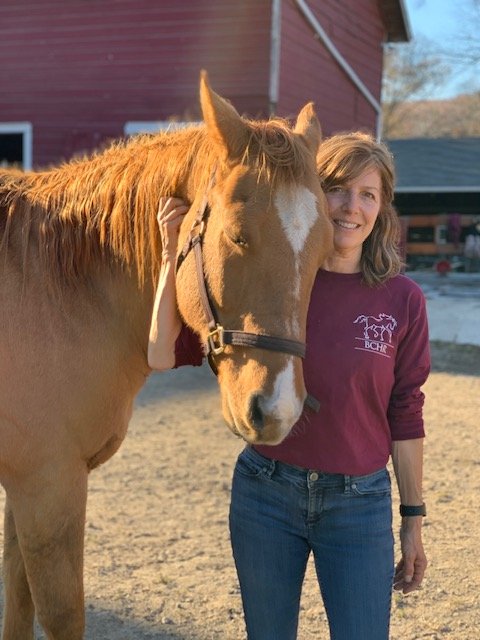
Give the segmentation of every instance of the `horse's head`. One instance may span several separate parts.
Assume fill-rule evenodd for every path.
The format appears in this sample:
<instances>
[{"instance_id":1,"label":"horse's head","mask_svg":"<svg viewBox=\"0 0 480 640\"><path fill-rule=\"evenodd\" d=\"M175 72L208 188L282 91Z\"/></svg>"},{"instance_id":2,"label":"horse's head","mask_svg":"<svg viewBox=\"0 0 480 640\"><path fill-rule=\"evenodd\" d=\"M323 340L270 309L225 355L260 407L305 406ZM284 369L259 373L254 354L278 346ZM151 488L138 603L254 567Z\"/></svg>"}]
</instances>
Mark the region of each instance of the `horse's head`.
<instances>
[{"instance_id":1,"label":"horse's head","mask_svg":"<svg viewBox=\"0 0 480 640\"><path fill-rule=\"evenodd\" d=\"M207 147L215 150L216 163L206 169L213 177L212 182L198 193L181 230L179 247L184 245L203 197L209 202L202 243L205 278L209 296L220 325L225 328L305 342L308 303L315 275L331 246L332 232L325 210L325 201L315 167L315 155L322 134L311 104L303 108L293 130L281 121L252 122L241 118L232 106L211 90L204 75L200 91ZM262 348L226 345L215 357L222 397L223 413L232 430L250 442L275 444L283 440L301 414L306 395L300 356ZM194 256L191 250L180 267L177 276L178 305L183 318L207 341L209 331L200 297Z\"/></svg>"}]
</instances>

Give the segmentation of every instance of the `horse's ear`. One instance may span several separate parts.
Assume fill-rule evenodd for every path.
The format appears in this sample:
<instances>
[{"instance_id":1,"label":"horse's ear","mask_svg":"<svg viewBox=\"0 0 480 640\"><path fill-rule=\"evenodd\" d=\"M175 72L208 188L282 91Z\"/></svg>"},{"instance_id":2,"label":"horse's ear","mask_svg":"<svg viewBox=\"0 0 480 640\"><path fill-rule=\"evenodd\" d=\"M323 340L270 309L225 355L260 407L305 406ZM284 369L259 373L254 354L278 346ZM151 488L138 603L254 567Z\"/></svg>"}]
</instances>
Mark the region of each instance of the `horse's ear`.
<instances>
[{"instance_id":1,"label":"horse's ear","mask_svg":"<svg viewBox=\"0 0 480 640\"><path fill-rule=\"evenodd\" d=\"M309 102L303 107L298 116L294 129L295 133L303 135L308 146L314 155L316 155L322 138L321 128L315 112L313 102Z\"/></svg>"},{"instance_id":2,"label":"horse's ear","mask_svg":"<svg viewBox=\"0 0 480 640\"><path fill-rule=\"evenodd\" d=\"M200 80L200 101L204 120L209 134L216 145L220 148L227 160L238 160L243 154L249 141L249 130L247 125L232 105L227 101L212 90L209 85L207 72L202 70Z\"/></svg>"}]
</instances>

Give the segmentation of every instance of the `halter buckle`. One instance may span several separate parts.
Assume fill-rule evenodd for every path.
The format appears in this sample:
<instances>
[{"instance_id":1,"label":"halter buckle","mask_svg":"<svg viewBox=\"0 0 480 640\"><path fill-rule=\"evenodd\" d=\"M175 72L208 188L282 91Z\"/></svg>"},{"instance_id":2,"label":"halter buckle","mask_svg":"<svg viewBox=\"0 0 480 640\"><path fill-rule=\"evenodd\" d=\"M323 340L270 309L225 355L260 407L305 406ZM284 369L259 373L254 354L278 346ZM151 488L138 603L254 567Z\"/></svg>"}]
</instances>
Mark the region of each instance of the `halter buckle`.
<instances>
[{"instance_id":1,"label":"halter buckle","mask_svg":"<svg viewBox=\"0 0 480 640\"><path fill-rule=\"evenodd\" d=\"M209 351L215 355L221 354L225 350L224 336L223 334L224 330L221 325L217 325L215 329L209 333L207 337L207 341L209 346Z\"/></svg>"},{"instance_id":2,"label":"halter buckle","mask_svg":"<svg viewBox=\"0 0 480 640\"><path fill-rule=\"evenodd\" d=\"M201 220L195 220L192 226L191 231L192 235L194 230L196 231L196 236L199 237L203 237L204 232L205 228L205 220L203 219Z\"/></svg>"}]
</instances>

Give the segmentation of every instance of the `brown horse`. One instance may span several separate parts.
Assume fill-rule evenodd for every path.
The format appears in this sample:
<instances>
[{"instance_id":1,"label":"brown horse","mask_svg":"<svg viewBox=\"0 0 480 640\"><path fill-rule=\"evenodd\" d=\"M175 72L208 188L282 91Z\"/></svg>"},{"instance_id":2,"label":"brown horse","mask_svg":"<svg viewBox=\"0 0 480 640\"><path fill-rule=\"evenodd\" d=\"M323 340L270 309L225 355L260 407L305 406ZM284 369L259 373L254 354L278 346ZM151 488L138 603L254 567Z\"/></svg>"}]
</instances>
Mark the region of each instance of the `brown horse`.
<instances>
[{"instance_id":1,"label":"brown horse","mask_svg":"<svg viewBox=\"0 0 480 640\"><path fill-rule=\"evenodd\" d=\"M283 121L253 122L241 118L231 105L211 91L203 75L200 94L205 124L176 132L140 137L114 144L106 151L42 172L1 171L0 186L0 479L6 491L4 566L5 598L2 640L32 640L35 614L50 640L79 640L84 634L83 574L83 547L88 471L110 458L124 439L135 396L150 373L146 356L152 302L161 251L156 215L159 194L176 195L194 203L182 226L180 245L185 242L201 199L206 195L209 215L203 240L204 270L210 297L224 327L303 341L309 296L314 276L332 241L315 167L315 155L321 132L310 104L303 108L292 131ZM227 346L217 359L224 414L231 427L249 441L279 442L301 413L305 394L300 357L249 347ZM180 265L177 280L179 310L187 323L206 341L208 331L199 295L193 251Z\"/></svg>"}]
</instances>

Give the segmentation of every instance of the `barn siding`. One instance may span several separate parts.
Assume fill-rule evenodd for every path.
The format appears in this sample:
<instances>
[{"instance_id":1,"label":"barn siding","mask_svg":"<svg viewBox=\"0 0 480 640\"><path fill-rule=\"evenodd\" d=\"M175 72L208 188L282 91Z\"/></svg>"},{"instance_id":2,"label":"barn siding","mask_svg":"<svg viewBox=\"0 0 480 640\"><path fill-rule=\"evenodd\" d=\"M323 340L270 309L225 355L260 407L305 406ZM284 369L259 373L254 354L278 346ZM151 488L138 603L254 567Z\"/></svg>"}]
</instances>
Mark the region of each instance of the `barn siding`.
<instances>
[{"instance_id":1,"label":"barn siding","mask_svg":"<svg viewBox=\"0 0 480 640\"><path fill-rule=\"evenodd\" d=\"M376 125L376 111L359 91L327 50L293 0L289 0L282 5L282 36L280 89L278 112L287 116L295 114L307 100L314 100L324 133L329 134L335 131L356 128L367 129L374 132ZM381 44L385 36L385 30L376 0L307 0L308 5L336 47L376 99L380 100L383 52Z\"/></svg>"},{"instance_id":2,"label":"barn siding","mask_svg":"<svg viewBox=\"0 0 480 640\"><path fill-rule=\"evenodd\" d=\"M33 126L33 161L36 166L51 163L99 145L106 139L122 135L125 122L135 120L195 119L199 118L198 97L199 69L207 68L214 89L231 100L239 110L253 116L267 115L270 41L270 2L226 0L42 0L33 1L17 0L0 4L0 84L5 88L0 103L0 122L29 121Z\"/></svg>"},{"instance_id":3,"label":"barn siding","mask_svg":"<svg viewBox=\"0 0 480 640\"><path fill-rule=\"evenodd\" d=\"M232 101L239 111L253 117L266 117L269 112L269 79L272 0L64 0L4 0L0 5L0 83L4 89L0 103L0 122L31 122L33 127L33 164L42 166L101 145L105 140L122 136L125 122L176 119L199 119L198 81L200 68L208 69L213 88ZM314 100L325 133L355 127L374 129L376 113L318 39L293 0L281 0L281 42L278 115L293 117L308 100ZM384 28L376 0L306 0L326 32L375 97L380 97Z\"/></svg>"}]
</instances>

